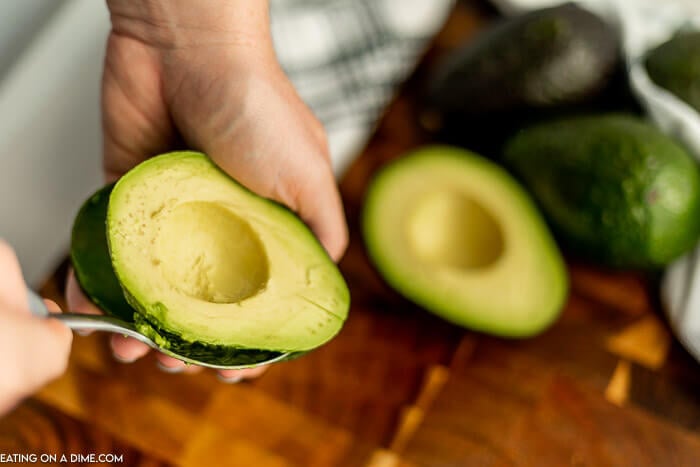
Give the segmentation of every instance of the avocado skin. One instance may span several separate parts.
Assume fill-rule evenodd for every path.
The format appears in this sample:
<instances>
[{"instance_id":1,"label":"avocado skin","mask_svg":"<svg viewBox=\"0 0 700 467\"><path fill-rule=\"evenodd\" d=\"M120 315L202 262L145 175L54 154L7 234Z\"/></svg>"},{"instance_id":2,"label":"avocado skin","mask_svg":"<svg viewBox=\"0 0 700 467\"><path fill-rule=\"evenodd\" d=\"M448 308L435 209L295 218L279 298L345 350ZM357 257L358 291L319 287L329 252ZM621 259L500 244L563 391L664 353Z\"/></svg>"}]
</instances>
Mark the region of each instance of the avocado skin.
<instances>
[{"instance_id":1,"label":"avocado skin","mask_svg":"<svg viewBox=\"0 0 700 467\"><path fill-rule=\"evenodd\" d=\"M540 125L524 130L506 144L505 160L535 196L557 235L573 252L613 267L651 269L662 267L692 248L700 235L700 176L696 163L682 147L639 118L621 113L565 119Z\"/></svg>"},{"instance_id":2,"label":"avocado skin","mask_svg":"<svg viewBox=\"0 0 700 467\"><path fill-rule=\"evenodd\" d=\"M143 315L138 312L135 316L135 324L139 332L147 336L161 347L180 355L206 363L225 366L234 366L253 365L279 357L284 352L280 351L242 348L189 341L176 334L166 330L150 321ZM306 351L290 352L282 361L294 359L306 353Z\"/></svg>"},{"instance_id":3,"label":"avocado skin","mask_svg":"<svg viewBox=\"0 0 700 467\"><path fill-rule=\"evenodd\" d=\"M653 82L669 91L698 111L700 113L700 30L691 32L680 32L668 41L649 52L644 62L648 73Z\"/></svg>"},{"instance_id":4,"label":"avocado skin","mask_svg":"<svg viewBox=\"0 0 700 467\"><path fill-rule=\"evenodd\" d=\"M570 3L504 19L451 54L438 66L429 84L425 101L426 108L441 116L440 139L492 156L500 156L502 142L522 127L545 120L583 112L639 111L628 85L620 51L617 33L606 23L594 14Z\"/></svg>"},{"instance_id":5,"label":"avocado skin","mask_svg":"<svg viewBox=\"0 0 700 467\"><path fill-rule=\"evenodd\" d=\"M103 187L86 200L75 219L72 231L71 248L70 255L76 278L83 291L91 301L107 314L129 322L133 322L134 310L125 299L121 286L113 270L106 235L106 218L109 198L115 183Z\"/></svg>"}]
</instances>

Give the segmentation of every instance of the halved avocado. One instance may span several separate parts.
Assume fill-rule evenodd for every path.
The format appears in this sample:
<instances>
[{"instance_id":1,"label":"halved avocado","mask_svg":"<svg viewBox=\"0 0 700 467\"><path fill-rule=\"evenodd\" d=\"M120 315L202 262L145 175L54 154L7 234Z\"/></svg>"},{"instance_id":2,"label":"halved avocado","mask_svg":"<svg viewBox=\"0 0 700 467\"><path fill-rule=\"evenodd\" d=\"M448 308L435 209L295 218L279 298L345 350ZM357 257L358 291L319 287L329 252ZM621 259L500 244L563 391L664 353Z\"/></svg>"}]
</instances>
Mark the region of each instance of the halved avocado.
<instances>
[{"instance_id":1,"label":"halved avocado","mask_svg":"<svg viewBox=\"0 0 700 467\"><path fill-rule=\"evenodd\" d=\"M107 215L107 236L112 264L127 301L136 309L135 321L138 328L159 344L182 354L220 364L233 364L270 356L274 352L304 352L324 344L339 331L347 315L349 304L349 292L340 272L305 224L289 210L274 202L255 195L229 177L203 154L194 152L176 152L149 159L133 169L117 182L110 197Z\"/></svg>"},{"instance_id":2,"label":"halved avocado","mask_svg":"<svg viewBox=\"0 0 700 467\"><path fill-rule=\"evenodd\" d=\"M557 317L567 294L567 275L560 253L545 223L528 195L502 168L469 151L443 146L433 146L420 149L399 159L380 171L369 187L362 218L364 238L372 260L389 285L411 300L449 321L471 329L503 336L524 337L540 332Z\"/></svg>"}]
</instances>

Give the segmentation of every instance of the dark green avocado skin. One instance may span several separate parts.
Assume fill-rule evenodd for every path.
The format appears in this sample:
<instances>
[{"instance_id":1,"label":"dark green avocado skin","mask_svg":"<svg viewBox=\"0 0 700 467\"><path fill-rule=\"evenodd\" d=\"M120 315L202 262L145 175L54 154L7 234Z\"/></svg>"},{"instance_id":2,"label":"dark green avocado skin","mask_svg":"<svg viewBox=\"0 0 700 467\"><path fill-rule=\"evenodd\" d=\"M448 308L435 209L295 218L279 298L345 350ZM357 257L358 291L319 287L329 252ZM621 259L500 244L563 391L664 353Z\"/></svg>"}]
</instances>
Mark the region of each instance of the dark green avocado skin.
<instances>
[{"instance_id":1,"label":"dark green avocado skin","mask_svg":"<svg viewBox=\"0 0 700 467\"><path fill-rule=\"evenodd\" d=\"M282 356L283 351L242 348L238 348L230 346L218 345L186 340L176 334L159 327L137 312L135 316L136 326L139 331L172 352L203 362L218 365L252 365L267 361ZM288 356L278 361L285 361L294 359L308 352L302 351L290 352Z\"/></svg>"},{"instance_id":2,"label":"dark green avocado skin","mask_svg":"<svg viewBox=\"0 0 700 467\"><path fill-rule=\"evenodd\" d=\"M678 33L666 42L649 52L645 61L647 71L653 82L669 91L698 111L700 113L700 31Z\"/></svg>"},{"instance_id":3,"label":"dark green avocado skin","mask_svg":"<svg viewBox=\"0 0 700 467\"><path fill-rule=\"evenodd\" d=\"M426 108L440 115L442 122L441 138L491 156L498 156L504 139L523 126L555 117L591 111L638 110L626 81L621 58L618 35L608 24L594 14L569 3L556 7L543 9L502 20L448 56L439 64L430 80L425 101Z\"/></svg>"},{"instance_id":4,"label":"dark green avocado skin","mask_svg":"<svg viewBox=\"0 0 700 467\"><path fill-rule=\"evenodd\" d=\"M74 222L71 243L71 259L77 280L83 291L90 299L94 303L107 314L132 322L135 311L126 300L123 294L121 286L113 270L106 235L106 218L109 199L114 183L103 187L91 196L82 206Z\"/></svg>"},{"instance_id":5,"label":"dark green avocado skin","mask_svg":"<svg viewBox=\"0 0 700 467\"><path fill-rule=\"evenodd\" d=\"M569 250L585 258L618 268L655 269L664 266L692 248L700 235L700 176L696 162L684 149L649 124L634 116L614 114L564 119L539 125L522 131L506 144L505 162L532 192L557 235Z\"/></svg>"}]
</instances>

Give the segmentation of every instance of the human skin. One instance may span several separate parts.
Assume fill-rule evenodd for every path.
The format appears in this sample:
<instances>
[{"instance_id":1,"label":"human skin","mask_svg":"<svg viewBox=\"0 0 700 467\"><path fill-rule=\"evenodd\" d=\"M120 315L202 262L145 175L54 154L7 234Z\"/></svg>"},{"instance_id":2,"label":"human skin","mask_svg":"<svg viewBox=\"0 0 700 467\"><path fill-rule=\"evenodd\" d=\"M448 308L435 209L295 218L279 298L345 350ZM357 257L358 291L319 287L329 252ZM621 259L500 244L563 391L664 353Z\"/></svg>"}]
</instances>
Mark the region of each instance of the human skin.
<instances>
[{"instance_id":1,"label":"human skin","mask_svg":"<svg viewBox=\"0 0 700 467\"><path fill-rule=\"evenodd\" d=\"M339 260L347 246L348 234L341 201L332 171L324 129L298 95L276 60L270 33L268 1L262 0L106 0L111 14L112 29L108 39L102 86L105 179L111 182L148 157L182 147L202 150L232 177L256 193L284 204L296 212L309 226L334 260ZM134 361L149 352L144 344L122 336L112 336L111 344L115 357L122 361ZM70 309L80 312L99 313L98 309L82 294L72 274L68 282L67 296ZM156 359L165 371L199 372L200 367L187 367L178 360L159 354ZM220 376L227 381L257 377L266 367L253 369L220 371Z\"/></svg>"},{"instance_id":2,"label":"human skin","mask_svg":"<svg viewBox=\"0 0 700 467\"><path fill-rule=\"evenodd\" d=\"M0 415L9 411L21 400L64 372L67 365L72 339L72 332L58 320L33 316L29 309L27 290L16 255L7 243L0 239L0 307L0 355L4 356L0 361ZM52 311L60 311L54 302L46 301L47 307Z\"/></svg>"}]
</instances>

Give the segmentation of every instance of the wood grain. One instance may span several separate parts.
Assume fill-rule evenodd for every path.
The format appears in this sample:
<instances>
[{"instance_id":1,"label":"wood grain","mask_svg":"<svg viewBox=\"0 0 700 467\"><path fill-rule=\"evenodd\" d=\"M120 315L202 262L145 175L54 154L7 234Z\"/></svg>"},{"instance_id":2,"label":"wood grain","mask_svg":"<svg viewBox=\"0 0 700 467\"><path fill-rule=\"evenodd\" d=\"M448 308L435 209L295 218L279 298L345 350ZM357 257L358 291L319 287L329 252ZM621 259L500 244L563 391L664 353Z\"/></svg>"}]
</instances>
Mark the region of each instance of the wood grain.
<instances>
[{"instance_id":1,"label":"wood grain","mask_svg":"<svg viewBox=\"0 0 700 467\"><path fill-rule=\"evenodd\" d=\"M388 109L361 157L352 165L341 184L352 240L340 267L349 284L353 300L350 317L342 333L329 344L303 358L276 366L257 382L228 386L218 382L210 371L194 375L168 375L157 370L152 355L130 366L113 361L103 336L76 337L68 372L0 421L0 452L121 453L126 465L249 466L564 466L671 466L700 465L700 366L672 339L658 304L656 277L609 271L569 260L572 290L561 318L549 330L534 338L522 341L498 339L454 327L403 299L385 285L366 257L357 221L368 181L380 166L406 151L431 140L431 116L422 111L419 97L426 75L441 55L486 26L494 13L477 1L460 3L418 69ZM65 263L42 291L61 304Z\"/></svg>"}]
</instances>

